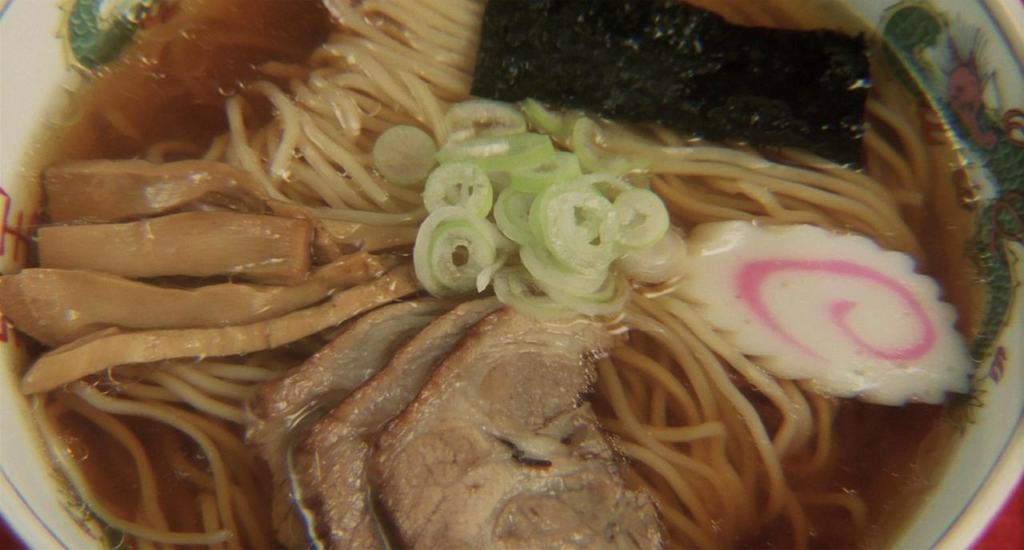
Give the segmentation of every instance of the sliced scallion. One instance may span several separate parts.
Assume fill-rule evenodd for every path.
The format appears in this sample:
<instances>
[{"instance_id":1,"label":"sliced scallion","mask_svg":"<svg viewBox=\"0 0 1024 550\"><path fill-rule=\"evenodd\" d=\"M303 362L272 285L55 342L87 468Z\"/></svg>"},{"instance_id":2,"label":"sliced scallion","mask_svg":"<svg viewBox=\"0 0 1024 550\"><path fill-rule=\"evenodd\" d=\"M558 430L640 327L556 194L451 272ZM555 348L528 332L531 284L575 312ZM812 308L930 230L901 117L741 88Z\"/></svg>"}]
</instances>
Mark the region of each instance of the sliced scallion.
<instances>
[{"instance_id":1,"label":"sliced scallion","mask_svg":"<svg viewBox=\"0 0 1024 550\"><path fill-rule=\"evenodd\" d=\"M451 206L437 209L420 224L413 252L414 268L418 279L427 291L436 296L442 296L467 292L474 288L478 272L495 262L496 252L495 231L488 222L476 216L463 207Z\"/></svg>"},{"instance_id":2,"label":"sliced scallion","mask_svg":"<svg viewBox=\"0 0 1024 550\"><path fill-rule=\"evenodd\" d=\"M496 296L504 303L513 306L519 311L538 319L548 321L569 321L578 315L568 308L554 301L540 290L526 269L520 266L502 268L495 276L493 283Z\"/></svg>"},{"instance_id":3,"label":"sliced scallion","mask_svg":"<svg viewBox=\"0 0 1024 550\"><path fill-rule=\"evenodd\" d=\"M423 203L429 214L420 226L412 256L416 274L427 291L438 296L463 296L492 287L499 300L529 315L548 321L565 321L583 315L612 316L622 311L631 290L626 274L642 282L663 282L672 276L685 259L685 244L678 233L667 234L669 216L660 198L649 190L649 181L637 169L644 167L651 144L638 134L602 126L578 112L555 112L530 99L523 106L531 126L550 135L525 132L526 121L515 106L487 100L472 100L453 106L446 116L450 140L433 157L440 165L424 178ZM555 151L551 136L574 153ZM653 250L670 252L671 261L662 260Z\"/></svg>"},{"instance_id":4,"label":"sliced scallion","mask_svg":"<svg viewBox=\"0 0 1024 550\"><path fill-rule=\"evenodd\" d=\"M619 219L612 203L587 182L578 179L551 186L538 196L531 208L530 217L531 229L541 238L548 249L556 258L569 267L581 272L591 272L604 268L616 258L616 242L619 231Z\"/></svg>"},{"instance_id":5,"label":"sliced scallion","mask_svg":"<svg viewBox=\"0 0 1024 550\"><path fill-rule=\"evenodd\" d=\"M684 274L687 266L687 247L682 235L679 230L670 228L661 239L650 248L630 251L624 254L616 261L616 265L622 273L631 279L642 283L657 284L669 281Z\"/></svg>"},{"instance_id":6,"label":"sliced scallion","mask_svg":"<svg viewBox=\"0 0 1024 550\"><path fill-rule=\"evenodd\" d=\"M449 110L445 118L448 129L448 138L450 142L464 141L481 137L502 136L526 132L526 121L518 108L514 105L490 100L470 100L453 105Z\"/></svg>"},{"instance_id":7,"label":"sliced scallion","mask_svg":"<svg viewBox=\"0 0 1024 550\"><path fill-rule=\"evenodd\" d=\"M635 250L649 248L659 241L665 234L669 227L669 218L665 205L657 195L651 191L640 189L630 189L617 196L614 202L614 207L620 222L620 229L618 235L618 243L625 248Z\"/></svg>"},{"instance_id":8,"label":"sliced scallion","mask_svg":"<svg viewBox=\"0 0 1024 550\"><path fill-rule=\"evenodd\" d=\"M574 124L572 136L572 147L582 166L588 172L606 172L615 175L621 175L634 170L645 169L650 163L647 159L639 158L639 155L627 156L606 149L606 139L602 135L602 130L595 122L587 118L581 118Z\"/></svg>"},{"instance_id":9,"label":"sliced scallion","mask_svg":"<svg viewBox=\"0 0 1024 550\"><path fill-rule=\"evenodd\" d=\"M588 273L580 273L564 266L543 246L527 246L520 247L520 258L523 265L537 281L548 287L570 294L580 296L585 296L593 294L604 284L608 277L608 269L604 268Z\"/></svg>"},{"instance_id":10,"label":"sliced scallion","mask_svg":"<svg viewBox=\"0 0 1024 550\"><path fill-rule=\"evenodd\" d=\"M494 194L498 194L510 186L510 179L509 172L505 171L492 171L487 173L489 179L490 179Z\"/></svg>"},{"instance_id":11,"label":"sliced scallion","mask_svg":"<svg viewBox=\"0 0 1024 550\"><path fill-rule=\"evenodd\" d=\"M581 175L582 171L578 159L574 154L560 151L555 153L548 159L535 166L511 172L509 176L511 186L519 190L534 193L538 193L556 183L573 179Z\"/></svg>"},{"instance_id":12,"label":"sliced scallion","mask_svg":"<svg viewBox=\"0 0 1024 550\"><path fill-rule=\"evenodd\" d=\"M477 292L483 292L491 283L496 273L505 266L509 257L509 252L505 251L500 253L497 259L493 263L482 270L480 272L477 276L476 283Z\"/></svg>"},{"instance_id":13,"label":"sliced scallion","mask_svg":"<svg viewBox=\"0 0 1024 550\"><path fill-rule=\"evenodd\" d=\"M437 153L437 160L442 164L454 162L472 162L487 172L496 171L510 171L532 167L545 161L555 153L554 147L548 136L534 133L526 133L505 136L485 137L459 142L449 142Z\"/></svg>"},{"instance_id":14,"label":"sliced scallion","mask_svg":"<svg viewBox=\"0 0 1024 550\"><path fill-rule=\"evenodd\" d=\"M518 190L510 187L500 193L494 207L494 217L498 227L505 236L521 245L532 242L536 239L530 229L529 219L530 209L534 202L536 195Z\"/></svg>"},{"instance_id":15,"label":"sliced scallion","mask_svg":"<svg viewBox=\"0 0 1024 550\"><path fill-rule=\"evenodd\" d=\"M554 301L579 313L596 316L608 316L617 314L622 310L629 296L630 288L627 280L622 275L617 276L609 276L601 287L589 296L578 296L553 287L541 281L537 281L538 286Z\"/></svg>"},{"instance_id":16,"label":"sliced scallion","mask_svg":"<svg viewBox=\"0 0 1024 550\"><path fill-rule=\"evenodd\" d=\"M382 133L374 143L373 152L374 166L383 178L392 184L405 187L413 186L424 181L436 163L435 157L437 150L434 140L421 129L411 126L395 126Z\"/></svg>"},{"instance_id":17,"label":"sliced scallion","mask_svg":"<svg viewBox=\"0 0 1024 550\"><path fill-rule=\"evenodd\" d=\"M495 244L482 220L472 219L448 220L438 225L432 235L429 244L429 266L436 280L445 288L455 293L471 292L476 289L477 277L483 270L495 263L497 254Z\"/></svg>"},{"instance_id":18,"label":"sliced scallion","mask_svg":"<svg viewBox=\"0 0 1024 550\"><path fill-rule=\"evenodd\" d=\"M633 188L629 183L609 173L600 172L588 174L578 177L577 181L586 183L592 186L606 198L613 203L620 194Z\"/></svg>"},{"instance_id":19,"label":"sliced scallion","mask_svg":"<svg viewBox=\"0 0 1024 550\"><path fill-rule=\"evenodd\" d=\"M427 180L423 193L424 206L429 213L447 206L462 206L479 218L486 217L493 203L493 190L487 175L482 169L472 163L461 162L441 165L431 173Z\"/></svg>"},{"instance_id":20,"label":"sliced scallion","mask_svg":"<svg viewBox=\"0 0 1024 550\"><path fill-rule=\"evenodd\" d=\"M574 124L584 115L579 111L573 111L561 112L549 109L539 102L532 99L526 99L522 104L527 118L533 127L550 136L561 145L567 145L572 136Z\"/></svg>"}]
</instances>

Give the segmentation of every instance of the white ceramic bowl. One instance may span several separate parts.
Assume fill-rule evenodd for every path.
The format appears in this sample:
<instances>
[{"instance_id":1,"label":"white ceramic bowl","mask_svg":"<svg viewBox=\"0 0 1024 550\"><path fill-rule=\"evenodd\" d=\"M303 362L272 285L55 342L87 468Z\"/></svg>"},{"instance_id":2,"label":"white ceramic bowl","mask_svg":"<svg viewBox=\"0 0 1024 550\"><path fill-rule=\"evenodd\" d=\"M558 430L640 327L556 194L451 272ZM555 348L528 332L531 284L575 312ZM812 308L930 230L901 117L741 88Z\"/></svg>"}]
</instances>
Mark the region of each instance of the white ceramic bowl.
<instances>
[{"instance_id":1,"label":"white ceramic bowl","mask_svg":"<svg viewBox=\"0 0 1024 550\"><path fill-rule=\"evenodd\" d=\"M1020 0L848 0L845 4L876 29L907 48L911 72L965 140L966 171L974 194L974 225L991 223L991 212L997 210L1019 225L1024 213L1024 113L1024 6ZM926 496L927 500L894 545L900 548L966 548L983 530L1024 472L1024 316L1019 291L998 323L1004 325L979 368L973 420L960 439L947 472ZM34 176L23 172L32 146L37 145L46 120L55 114L80 76L68 66L67 49L61 32L63 13L58 4L71 5L75 0L0 0L0 178L0 270L9 274L25 263L33 215L40 196ZM28 403L17 391L18 375L27 360L24 346L8 323L0 317L0 513L27 545L39 548L89 548L102 546L104 539L98 526L84 520L72 496L59 484L29 419ZM1017 285L1024 283L1024 227L1017 226L989 232L1012 267L1008 274ZM964 116L985 117L996 126L978 129ZM120 4L109 0L78 0L110 7ZM983 108L964 100L965 93L983 101ZM1006 201L1015 192L1020 200Z\"/></svg>"}]
</instances>

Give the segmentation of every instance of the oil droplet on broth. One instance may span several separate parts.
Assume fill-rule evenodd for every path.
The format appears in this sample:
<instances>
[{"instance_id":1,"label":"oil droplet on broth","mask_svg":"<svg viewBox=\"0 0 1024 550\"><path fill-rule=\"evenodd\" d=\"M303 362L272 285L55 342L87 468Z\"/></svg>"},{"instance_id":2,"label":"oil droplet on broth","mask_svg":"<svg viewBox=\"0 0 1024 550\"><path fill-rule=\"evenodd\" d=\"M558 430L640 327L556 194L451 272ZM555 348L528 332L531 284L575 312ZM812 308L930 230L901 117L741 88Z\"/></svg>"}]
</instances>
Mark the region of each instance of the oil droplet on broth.
<instances>
[{"instance_id":1,"label":"oil droplet on broth","mask_svg":"<svg viewBox=\"0 0 1024 550\"><path fill-rule=\"evenodd\" d=\"M89 456L89 449L78 437L67 437L63 438L66 448L67 454L74 460L78 462L85 461Z\"/></svg>"}]
</instances>

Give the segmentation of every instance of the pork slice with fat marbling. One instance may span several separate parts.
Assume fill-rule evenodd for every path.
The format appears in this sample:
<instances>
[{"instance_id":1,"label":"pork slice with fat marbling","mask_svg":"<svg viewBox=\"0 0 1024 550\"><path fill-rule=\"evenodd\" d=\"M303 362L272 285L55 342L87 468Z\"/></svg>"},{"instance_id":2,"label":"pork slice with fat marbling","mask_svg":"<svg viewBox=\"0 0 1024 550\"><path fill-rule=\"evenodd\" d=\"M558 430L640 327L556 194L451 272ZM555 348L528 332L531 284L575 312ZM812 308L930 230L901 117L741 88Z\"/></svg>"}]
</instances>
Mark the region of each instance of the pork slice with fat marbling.
<instances>
[{"instance_id":1,"label":"pork slice with fat marbling","mask_svg":"<svg viewBox=\"0 0 1024 550\"><path fill-rule=\"evenodd\" d=\"M368 480L397 539L407 548L484 549L594 548L648 549L661 547L662 533L654 503L646 493L626 486L622 465L598 427L593 411L582 400L596 378L592 360L614 343L603 325L583 320L565 324L543 324L506 308L483 319L434 373L412 404L378 436L368 470Z\"/></svg>"},{"instance_id":2,"label":"pork slice with fat marbling","mask_svg":"<svg viewBox=\"0 0 1024 550\"><path fill-rule=\"evenodd\" d=\"M314 534L325 547L353 549L382 548L365 479L365 466L370 454L371 438L378 433L412 401L435 368L480 320L500 307L501 303L495 297L464 303L434 321L401 348L387 366L349 396L329 414L316 421L302 443L297 446L294 457L296 491L303 507L315 518Z\"/></svg>"},{"instance_id":3,"label":"pork slice with fat marbling","mask_svg":"<svg viewBox=\"0 0 1024 550\"><path fill-rule=\"evenodd\" d=\"M306 532L292 505L292 480L289 466L291 446L320 415L327 412L382 368L399 348L433 320L450 308L450 304L435 300L417 300L386 305L366 314L354 322L338 336L301 365L280 377L262 384L250 402L247 420L247 440L256 446L270 467L274 484L274 520L280 539L289 546L305 544Z\"/></svg>"}]
</instances>

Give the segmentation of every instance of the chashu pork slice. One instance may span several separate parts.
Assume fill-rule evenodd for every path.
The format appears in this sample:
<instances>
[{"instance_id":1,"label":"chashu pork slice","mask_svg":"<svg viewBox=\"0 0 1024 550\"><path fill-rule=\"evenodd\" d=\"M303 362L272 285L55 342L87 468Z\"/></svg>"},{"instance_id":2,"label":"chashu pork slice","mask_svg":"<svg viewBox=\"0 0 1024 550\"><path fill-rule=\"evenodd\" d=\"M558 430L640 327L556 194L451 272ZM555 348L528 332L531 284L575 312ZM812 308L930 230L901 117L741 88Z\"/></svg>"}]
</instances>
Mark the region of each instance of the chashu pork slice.
<instances>
[{"instance_id":1,"label":"chashu pork slice","mask_svg":"<svg viewBox=\"0 0 1024 550\"><path fill-rule=\"evenodd\" d=\"M502 306L496 298L487 298L464 303L434 321L399 350L385 368L351 394L336 408L316 422L293 455L296 493L303 507L315 522L313 532L324 547L338 549L361 549L384 548L373 513L365 478L365 467L371 451L372 439L414 399L433 371L476 323Z\"/></svg>"},{"instance_id":2,"label":"chashu pork slice","mask_svg":"<svg viewBox=\"0 0 1024 550\"><path fill-rule=\"evenodd\" d=\"M427 325L450 308L450 304L435 300L416 300L385 305L368 313L353 322L338 336L298 367L261 385L249 404L247 419L247 441L256 446L270 468L274 486L273 519L279 539L289 546L304 546L307 538L306 528L293 507L292 473L289 467L291 450L315 419L329 411L383 367L398 349Z\"/></svg>"},{"instance_id":3,"label":"chashu pork slice","mask_svg":"<svg viewBox=\"0 0 1024 550\"><path fill-rule=\"evenodd\" d=\"M507 307L480 321L456 350L437 369L411 405L377 438L368 471L368 481L401 546L414 549L518 549L575 548L654 549L662 545L662 530L653 501L647 493L627 487L620 462L598 427L595 415L582 400L596 378L592 360L612 345L612 338L601 324L582 320L566 324L542 324Z\"/></svg>"}]
</instances>

